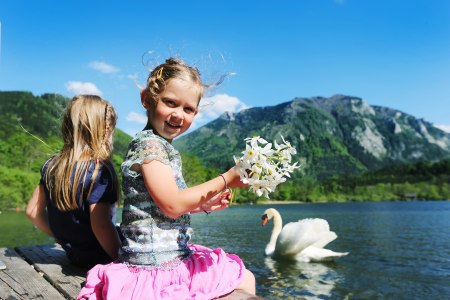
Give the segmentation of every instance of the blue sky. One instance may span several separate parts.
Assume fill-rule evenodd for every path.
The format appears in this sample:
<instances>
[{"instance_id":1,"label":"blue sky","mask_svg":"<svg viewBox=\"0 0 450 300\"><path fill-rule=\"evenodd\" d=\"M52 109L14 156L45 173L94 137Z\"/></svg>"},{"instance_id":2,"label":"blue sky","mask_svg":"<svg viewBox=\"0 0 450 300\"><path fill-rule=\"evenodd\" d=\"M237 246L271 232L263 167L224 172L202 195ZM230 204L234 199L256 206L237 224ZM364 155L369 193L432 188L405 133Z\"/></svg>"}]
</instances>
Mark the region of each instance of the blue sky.
<instances>
[{"instance_id":1,"label":"blue sky","mask_svg":"<svg viewBox=\"0 0 450 300\"><path fill-rule=\"evenodd\" d=\"M143 62L150 68L169 56L181 56L189 63L198 66L207 82L212 82L224 73L235 72L221 86L204 99L202 109L193 127L197 128L226 110L237 111L247 107L275 105L297 97L330 96L340 94L360 97L369 104L390 107L426 120L450 131L450 0L414 0L410 1L390 0L315 0L255 1L251 0L231 1L80 1L50 1L0 0L1 41L0 52L0 91L25 90L38 95L45 93L58 93L70 97L77 93L96 93L112 102L119 114L118 127L132 135L144 127L145 115L139 99L139 84L144 84L148 71Z\"/></svg>"}]
</instances>

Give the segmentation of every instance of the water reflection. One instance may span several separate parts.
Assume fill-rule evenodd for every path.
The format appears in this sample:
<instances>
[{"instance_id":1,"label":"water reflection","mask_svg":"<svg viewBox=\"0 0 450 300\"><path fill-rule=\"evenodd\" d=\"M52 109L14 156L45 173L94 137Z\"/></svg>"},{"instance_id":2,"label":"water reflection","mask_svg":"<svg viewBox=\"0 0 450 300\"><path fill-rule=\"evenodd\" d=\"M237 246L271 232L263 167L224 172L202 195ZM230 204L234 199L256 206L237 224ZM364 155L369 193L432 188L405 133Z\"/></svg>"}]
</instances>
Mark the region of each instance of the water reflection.
<instances>
[{"instance_id":1,"label":"water reflection","mask_svg":"<svg viewBox=\"0 0 450 300\"><path fill-rule=\"evenodd\" d=\"M269 295L275 299L290 299L294 296L298 296L302 299L326 299L331 298L333 289L340 276L333 268L334 263L309 263L290 261L275 260L266 256L264 262L269 272L266 277L263 284L267 289Z\"/></svg>"}]
</instances>

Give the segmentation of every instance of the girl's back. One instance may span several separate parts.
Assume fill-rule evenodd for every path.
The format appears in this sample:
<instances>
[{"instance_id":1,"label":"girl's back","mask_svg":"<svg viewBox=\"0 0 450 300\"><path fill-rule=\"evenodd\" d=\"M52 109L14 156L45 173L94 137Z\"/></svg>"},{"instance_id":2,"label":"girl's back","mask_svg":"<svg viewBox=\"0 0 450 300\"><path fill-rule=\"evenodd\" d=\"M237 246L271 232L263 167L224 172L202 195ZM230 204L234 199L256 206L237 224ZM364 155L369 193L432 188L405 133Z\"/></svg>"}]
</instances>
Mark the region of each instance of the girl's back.
<instances>
[{"instance_id":1,"label":"girl's back","mask_svg":"<svg viewBox=\"0 0 450 300\"><path fill-rule=\"evenodd\" d=\"M107 254L98 241L91 227L90 214L90 205L97 203L105 203L113 207L118 200L116 191L114 188L114 182L117 182L117 177L112 165L109 163L99 163L98 167L94 161L89 161L84 181L78 183L76 190L76 198L79 206L73 210L63 211L57 208L54 202L50 201L50 192L45 183L45 172L51 161L50 159L42 169L41 185L43 185L47 201L47 210L50 228L53 233L55 238L61 245L66 252L69 258L74 264L87 267L91 267L98 263L107 263L111 261L111 257ZM82 187L91 187L89 195L88 190Z\"/></svg>"},{"instance_id":2,"label":"girl's back","mask_svg":"<svg viewBox=\"0 0 450 300\"><path fill-rule=\"evenodd\" d=\"M118 180L110 159L112 150L112 136L117 118L114 108L105 100L93 95L80 95L75 97L69 102L64 114L61 128L64 145L60 152L45 163L41 170L41 180L27 206L26 215L38 228L56 239L66 251L68 257L75 264L90 267L98 263L103 263L111 261L117 258L120 243L119 236L112 221L112 214L119 195Z\"/></svg>"}]
</instances>

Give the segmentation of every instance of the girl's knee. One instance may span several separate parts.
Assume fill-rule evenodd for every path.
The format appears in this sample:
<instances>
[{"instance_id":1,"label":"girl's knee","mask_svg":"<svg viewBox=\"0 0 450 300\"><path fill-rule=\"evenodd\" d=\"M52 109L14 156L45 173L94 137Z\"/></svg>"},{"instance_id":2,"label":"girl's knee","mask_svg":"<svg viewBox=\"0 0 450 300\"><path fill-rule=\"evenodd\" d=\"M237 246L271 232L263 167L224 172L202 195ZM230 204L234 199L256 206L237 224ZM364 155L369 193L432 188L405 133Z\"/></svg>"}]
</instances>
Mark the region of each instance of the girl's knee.
<instances>
[{"instance_id":1,"label":"girl's knee","mask_svg":"<svg viewBox=\"0 0 450 300\"><path fill-rule=\"evenodd\" d=\"M242 283L240 284L239 289L241 289L251 294L256 294L256 282L254 274L250 271L246 269L244 273L244 278Z\"/></svg>"},{"instance_id":2,"label":"girl's knee","mask_svg":"<svg viewBox=\"0 0 450 300\"><path fill-rule=\"evenodd\" d=\"M250 271L246 269L245 272L245 276L247 277L247 281L254 284L253 285L257 284L256 283L255 277L253 273Z\"/></svg>"}]
</instances>

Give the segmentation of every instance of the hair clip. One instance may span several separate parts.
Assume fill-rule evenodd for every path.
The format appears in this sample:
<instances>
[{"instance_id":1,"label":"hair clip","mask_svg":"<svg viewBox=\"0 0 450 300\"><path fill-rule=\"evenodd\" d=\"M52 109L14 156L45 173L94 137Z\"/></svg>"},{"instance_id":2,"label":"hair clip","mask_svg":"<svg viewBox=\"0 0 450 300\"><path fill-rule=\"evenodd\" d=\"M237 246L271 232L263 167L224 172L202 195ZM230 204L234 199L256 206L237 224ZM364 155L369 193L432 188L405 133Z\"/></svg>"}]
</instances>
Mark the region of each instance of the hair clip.
<instances>
[{"instance_id":1,"label":"hair clip","mask_svg":"<svg viewBox=\"0 0 450 300\"><path fill-rule=\"evenodd\" d=\"M162 78L162 74L164 66L163 68L162 66L156 75L156 79L158 79Z\"/></svg>"}]
</instances>

